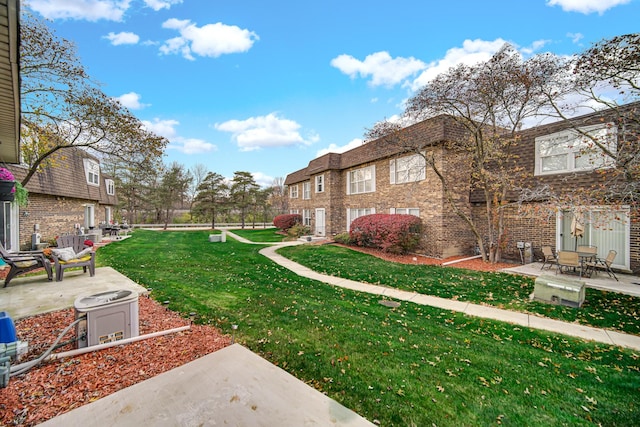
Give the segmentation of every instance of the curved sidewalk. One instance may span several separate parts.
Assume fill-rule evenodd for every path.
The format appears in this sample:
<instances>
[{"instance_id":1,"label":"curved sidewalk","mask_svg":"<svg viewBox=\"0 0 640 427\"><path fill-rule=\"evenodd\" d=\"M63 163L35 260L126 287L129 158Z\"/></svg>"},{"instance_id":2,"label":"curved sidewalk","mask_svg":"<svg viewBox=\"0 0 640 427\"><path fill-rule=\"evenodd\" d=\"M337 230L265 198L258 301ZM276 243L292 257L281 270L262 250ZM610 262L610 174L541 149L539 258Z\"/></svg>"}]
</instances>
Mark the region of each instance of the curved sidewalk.
<instances>
[{"instance_id":1,"label":"curved sidewalk","mask_svg":"<svg viewBox=\"0 0 640 427\"><path fill-rule=\"evenodd\" d=\"M359 282L318 273L276 253L277 249L285 245L305 244L303 242L274 243L258 252L280 265L301 276L326 283L335 286L372 294L393 298L399 300L458 312L473 316L502 321L526 327L563 334L602 343L640 350L640 336L633 335L561 321L553 319L476 304L452 300L376 285ZM255 243L236 235L231 232L227 231L230 236L243 243Z\"/></svg>"}]
</instances>

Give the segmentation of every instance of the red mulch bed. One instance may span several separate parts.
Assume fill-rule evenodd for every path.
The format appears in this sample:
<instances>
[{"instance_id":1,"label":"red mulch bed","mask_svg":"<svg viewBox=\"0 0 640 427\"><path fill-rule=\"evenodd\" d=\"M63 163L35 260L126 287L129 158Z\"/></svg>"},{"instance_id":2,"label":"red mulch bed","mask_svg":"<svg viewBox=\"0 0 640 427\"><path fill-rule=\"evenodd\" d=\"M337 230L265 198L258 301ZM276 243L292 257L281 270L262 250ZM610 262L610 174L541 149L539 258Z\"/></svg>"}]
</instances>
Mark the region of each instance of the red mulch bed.
<instances>
[{"instance_id":1,"label":"red mulch bed","mask_svg":"<svg viewBox=\"0 0 640 427\"><path fill-rule=\"evenodd\" d=\"M468 256L451 257L446 259L442 259L432 258L417 254L401 255L396 255L384 252L378 249L357 247L353 246L344 246L351 249L372 255L385 260L406 264L418 264L441 265L444 263L460 259L468 258ZM505 263L493 263L485 262L480 258L463 261L448 265L451 267L463 268L480 271L493 272L506 268L514 267L517 264Z\"/></svg>"},{"instance_id":2,"label":"red mulch bed","mask_svg":"<svg viewBox=\"0 0 640 427\"><path fill-rule=\"evenodd\" d=\"M0 426L14 425L32 426L127 387L187 363L229 345L231 339L211 326L191 325L191 329L63 359L43 364L19 376L11 377L8 387L0 390ZM33 360L47 349L64 329L75 320L73 309L68 309L23 319L15 322L18 339L29 342L29 354L23 357L24 361ZM189 321L166 309L150 298L139 297L139 321L140 335L167 330L187 325ZM72 329L60 342L75 338L75 331ZM74 349L70 344L55 351L60 352Z\"/></svg>"}]
</instances>

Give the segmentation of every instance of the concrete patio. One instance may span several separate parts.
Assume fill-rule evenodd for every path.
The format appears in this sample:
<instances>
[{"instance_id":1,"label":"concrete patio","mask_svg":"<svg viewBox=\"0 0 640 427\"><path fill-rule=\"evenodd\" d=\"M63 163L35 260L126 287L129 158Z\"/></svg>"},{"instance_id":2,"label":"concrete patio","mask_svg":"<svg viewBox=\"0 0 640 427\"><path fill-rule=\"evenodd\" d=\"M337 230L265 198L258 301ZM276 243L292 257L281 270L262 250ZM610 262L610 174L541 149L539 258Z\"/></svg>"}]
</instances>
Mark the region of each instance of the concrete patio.
<instances>
[{"instance_id":1,"label":"concrete patio","mask_svg":"<svg viewBox=\"0 0 640 427\"><path fill-rule=\"evenodd\" d=\"M591 277L585 277L579 278L577 275L557 274L558 277L570 278L584 281L586 287L595 289L620 293L635 296L640 296L640 277L628 274L616 273L618 281L608 275L606 272L601 271ZM501 270L505 272L535 277L542 275L556 275L555 267L541 269L543 264L540 262L531 263Z\"/></svg>"}]
</instances>

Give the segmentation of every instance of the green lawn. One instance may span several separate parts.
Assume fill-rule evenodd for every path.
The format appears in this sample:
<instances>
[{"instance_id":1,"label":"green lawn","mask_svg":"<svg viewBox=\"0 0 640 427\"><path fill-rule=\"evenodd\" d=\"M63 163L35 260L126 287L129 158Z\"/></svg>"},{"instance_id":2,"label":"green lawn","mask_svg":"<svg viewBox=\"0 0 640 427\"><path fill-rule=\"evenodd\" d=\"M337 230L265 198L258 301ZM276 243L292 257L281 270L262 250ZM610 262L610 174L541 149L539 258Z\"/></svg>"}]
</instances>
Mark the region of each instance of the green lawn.
<instances>
[{"instance_id":1,"label":"green lawn","mask_svg":"<svg viewBox=\"0 0 640 427\"><path fill-rule=\"evenodd\" d=\"M229 230L232 232L248 240L255 242L263 242L267 243L276 242L282 242L286 236L276 233L279 229L275 228L257 229L250 229L247 228L243 229L235 229Z\"/></svg>"},{"instance_id":2,"label":"green lawn","mask_svg":"<svg viewBox=\"0 0 640 427\"><path fill-rule=\"evenodd\" d=\"M456 300L487 304L511 310L540 314L547 317L640 335L640 298L616 293L587 289L585 302L580 309L531 301L529 297L534 288L534 278L504 273L487 273L455 268L426 265L404 265L387 262L376 257L335 245L311 246L304 245L278 249L278 253L318 272L358 281L386 286Z\"/></svg>"},{"instance_id":3,"label":"green lawn","mask_svg":"<svg viewBox=\"0 0 640 427\"><path fill-rule=\"evenodd\" d=\"M232 324L238 324L237 341L363 416L384 426L541 425L637 425L640 413L640 364L637 352L529 329L404 302L397 309L379 305L379 297L329 286L319 282L299 277L258 254L261 245L241 244L230 238L223 244L208 242L208 232L160 232L137 230L132 238L103 247L98 252L98 264L111 266L142 285L153 289L152 296L158 300L169 300L171 309L184 313L197 312L199 322L212 324L230 334ZM476 286L478 279L468 280L468 287ZM494 280L488 273L483 280L488 283ZM339 257L328 262L340 264L343 260ZM472 274L461 269L457 274Z\"/></svg>"}]
</instances>

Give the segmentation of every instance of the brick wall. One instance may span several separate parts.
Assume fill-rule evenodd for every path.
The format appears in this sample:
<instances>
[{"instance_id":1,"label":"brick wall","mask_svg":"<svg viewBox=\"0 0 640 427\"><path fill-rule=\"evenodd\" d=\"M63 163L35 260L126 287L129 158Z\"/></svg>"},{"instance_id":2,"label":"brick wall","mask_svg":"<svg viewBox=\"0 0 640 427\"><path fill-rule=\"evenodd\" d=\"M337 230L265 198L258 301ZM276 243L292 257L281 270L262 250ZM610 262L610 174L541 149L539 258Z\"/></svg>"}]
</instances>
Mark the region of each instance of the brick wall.
<instances>
[{"instance_id":1,"label":"brick wall","mask_svg":"<svg viewBox=\"0 0 640 427\"><path fill-rule=\"evenodd\" d=\"M60 235L74 232L74 224L79 223L83 226L84 220L85 204L93 204L95 212L95 222L96 226L105 219L105 213L104 206L96 204L95 201L35 194L31 193L29 197L28 206L20 209L19 219L20 225L19 245L21 250L30 250L32 235L34 231L34 224L39 224L42 243L47 242Z\"/></svg>"}]
</instances>

